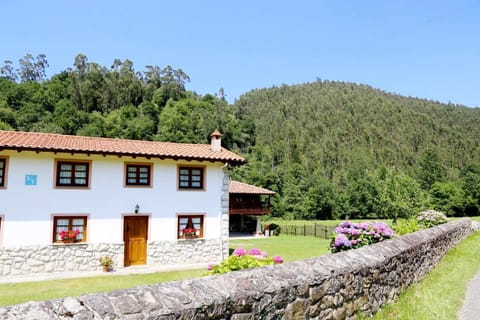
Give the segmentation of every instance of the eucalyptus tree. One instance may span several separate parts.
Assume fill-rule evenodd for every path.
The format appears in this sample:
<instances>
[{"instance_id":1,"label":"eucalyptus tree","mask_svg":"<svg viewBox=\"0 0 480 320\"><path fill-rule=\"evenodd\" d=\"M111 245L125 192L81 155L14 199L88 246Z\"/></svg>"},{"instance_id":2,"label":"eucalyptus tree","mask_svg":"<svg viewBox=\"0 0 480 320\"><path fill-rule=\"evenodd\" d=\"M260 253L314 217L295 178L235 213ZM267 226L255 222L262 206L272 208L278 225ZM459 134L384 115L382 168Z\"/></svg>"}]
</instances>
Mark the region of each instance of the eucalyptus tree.
<instances>
[{"instance_id":1,"label":"eucalyptus tree","mask_svg":"<svg viewBox=\"0 0 480 320\"><path fill-rule=\"evenodd\" d=\"M46 76L45 70L49 65L45 54L39 54L35 57L31 54L28 53L22 58L19 61L20 66L17 70L17 72L21 82L40 82L44 80Z\"/></svg>"}]
</instances>

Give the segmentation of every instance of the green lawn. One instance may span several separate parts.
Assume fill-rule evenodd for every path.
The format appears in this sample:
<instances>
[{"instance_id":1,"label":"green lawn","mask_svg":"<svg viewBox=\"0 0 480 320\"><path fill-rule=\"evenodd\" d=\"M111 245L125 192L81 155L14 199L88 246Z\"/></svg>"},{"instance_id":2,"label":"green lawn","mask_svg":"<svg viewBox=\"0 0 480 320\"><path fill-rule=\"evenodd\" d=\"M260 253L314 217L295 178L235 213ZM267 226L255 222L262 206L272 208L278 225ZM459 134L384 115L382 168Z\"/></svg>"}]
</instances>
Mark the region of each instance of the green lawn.
<instances>
[{"instance_id":1,"label":"green lawn","mask_svg":"<svg viewBox=\"0 0 480 320\"><path fill-rule=\"evenodd\" d=\"M433 271L428 274L422 281L408 288L405 292L400 295L398 302L388 305L373 317L377 320L386 319L392 319L407 320L411 319L422 320L453 320L457 318L457 313L461 306L465 296L467 283L476 273L480 271L480 233L475 233L450 250Z\"/></svg>"},{"instance_id":2,"label":"green lawn","mask_svg":"<svg viewBox=\"0 0 480 320\"><path fill-rule=\"evenodd\" d=\"M242 247L246 249L254 248L255 247L267 252L268 255L272 257L278 255L282 256L285 262L304 259L310 257L323 255L329 252L329 240L322 239L311 237L304 237L282 236L283 235L277 237L263 238L243 240L244 239L230 240L230 248Z\"/></svg>"},{"instance_id":3,"label":"green lawn","mask_svg":"<svg viewBox=\"0 0 480 320\"><path fill-rule=\"evenodd\" d=\"M198 277L205 273L205 270L194 270L145 274L118 276L103 276L87 278L66 279L58 280L0 285L0 306L12 305L30 301L34 301L45 300L70 296L77 296L89 293L110 291L137 286L183 279Z\"/></svg>"},{"instance_id":4,"label":"green lawn","mask_svg":"<svg viewBox=\"0 0 480 320\"><path fill-rule=\"evenodd\" d=\"M109 291L143 285L197 277L203 275L207 270L202 269L200 270L195 270L119 276L104 276L88 278L69 279L49 281L11 284L4 284L0 285L0 306L12 305L30 301L44 300L69 296L76 296L89 293ZM311 237L294 237L281 236L269 238L261 238L249 240L237 240L231 241L231 250L240 246L247 248L257 247L271 255L281 255L287 261L299 260L305 258L324 254L328 252L328 241L318 239Z\"/></svg>"}]
</instances>

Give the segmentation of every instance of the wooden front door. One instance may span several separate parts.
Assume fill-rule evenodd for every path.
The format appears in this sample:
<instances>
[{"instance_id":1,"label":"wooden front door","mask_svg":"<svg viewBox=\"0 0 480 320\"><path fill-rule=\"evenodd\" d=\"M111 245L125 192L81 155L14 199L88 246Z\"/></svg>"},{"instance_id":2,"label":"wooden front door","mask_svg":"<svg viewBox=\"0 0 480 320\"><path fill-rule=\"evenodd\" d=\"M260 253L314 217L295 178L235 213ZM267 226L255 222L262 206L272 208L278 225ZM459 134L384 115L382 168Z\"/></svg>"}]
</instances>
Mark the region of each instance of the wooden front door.
<instances>
[{"instance_id":1,"label":"wooden front door","mask_svg":"<svg viewBox=\"0 0 480 320\"><path fill-rule=\"evenodd\" d=\"M125 245L124 262L125 266L138 265L142 265L146 264L146 258L148 231L148 216L124 216L124 239Z\"/></svg>"}]
</instances>

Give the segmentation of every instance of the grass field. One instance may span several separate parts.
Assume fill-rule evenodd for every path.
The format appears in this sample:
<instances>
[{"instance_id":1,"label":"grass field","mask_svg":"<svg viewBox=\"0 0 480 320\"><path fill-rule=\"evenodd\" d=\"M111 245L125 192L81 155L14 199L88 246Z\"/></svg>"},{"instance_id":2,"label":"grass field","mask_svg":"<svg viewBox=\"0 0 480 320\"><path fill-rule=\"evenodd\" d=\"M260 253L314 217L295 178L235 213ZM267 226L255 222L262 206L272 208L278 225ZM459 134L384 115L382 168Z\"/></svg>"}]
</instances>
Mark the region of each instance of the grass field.
<instances>
[{"instance_id":1,"label":"grass field","mask_svg":"<svg viewBox=\"0 0 480 320\"><path fill-rule=\"evenodd\" d=\"M76 296L89 293L110 291L144 285L183 279L198 277L205 273L205 270L189 270L187 271L180 271L145 274L118 276L103 276L87 278L67 279L48 281L10 284L4 284L0 285L0 305L3 306L21 303L31 301L45 300L70 296Z\"/></svg>"},{"instance_id":2,"label":"grass field","mask_svg":"<svg viewBox=\"0 0 480 320\"><path fill-rule=\"evenodd\" d=\"M455 247L450 250L447 254L439 263L434 270L427 275L422 281L410 287L401 294L398 301L394 304L387 305L384 309L377 313L373 319L379 320L386 319L391 319L408 320L412 319L421 320L452 320L457 319L457 313L463 302L465 295L467 283L480 269L479 256L480 258L480 233L475 233Z\"/></svg>"},{"instance_id":3,"label":"grass field","mask_svg":"<svg viewBox=\"0 0 480 320\"><path fill-rule=\"evenodd\" d=\"M233 248L241 247L248 249L255 247L267 252L269 256L279 255L283 257L285 262L304 259L310 257L323 255L329 253L329 240L326 240L313 237L303 237L277 236L279 237L263 238L248 240L239 239L230 241L230 247Z\"/></svg>"},{"instance_id":4,"label":"grass field","mask_svg":"<svg viewBox=\"0 0 480 320\"><path fill-rule=\"evenodd\" d=\"M150 284L198 277L204 274L207 270L202 269L200 270L194 270L145 274L118 276L109 276L86 278L56 280L51 281L9 284L4 284L0 285L0 306L12 305L30 301L44 300L69 296L76 296L89 293L110 291L137 286ZM328 241L310 237L294 237L280 236L278 237L253 239L245 240L232 240L230 246L232 250L240 246L247 248L257 247L266 252L271 256L280 255L287 261L298 260L322 254L328 253Z\"/></svg>"}]
</instances>

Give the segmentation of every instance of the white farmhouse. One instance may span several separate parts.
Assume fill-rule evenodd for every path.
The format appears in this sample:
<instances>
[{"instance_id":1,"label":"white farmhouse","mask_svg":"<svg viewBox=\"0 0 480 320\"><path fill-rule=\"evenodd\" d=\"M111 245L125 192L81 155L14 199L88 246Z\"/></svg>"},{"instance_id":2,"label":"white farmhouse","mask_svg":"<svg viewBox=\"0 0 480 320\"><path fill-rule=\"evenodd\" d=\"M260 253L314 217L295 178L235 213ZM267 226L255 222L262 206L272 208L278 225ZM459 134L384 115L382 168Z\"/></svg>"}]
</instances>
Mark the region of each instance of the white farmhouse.
<instances>
[{"instance_id":1,"label":"white farmhouse","mask_svg":"<svg viewBox=\"0 0 480 320\"><path fill-rule=\"evenodd\" d=\"M26 132L0 131L0 275L13 275L80 270L99 270L98 258L111 255L117 268L134 265L178 264L219 261L228 255L229 184L228 166L246 163L244 158L221 147L221 134L216 130L211 136L211 144L186 144L74 136Z\"/></svg>"}]
</instances>

